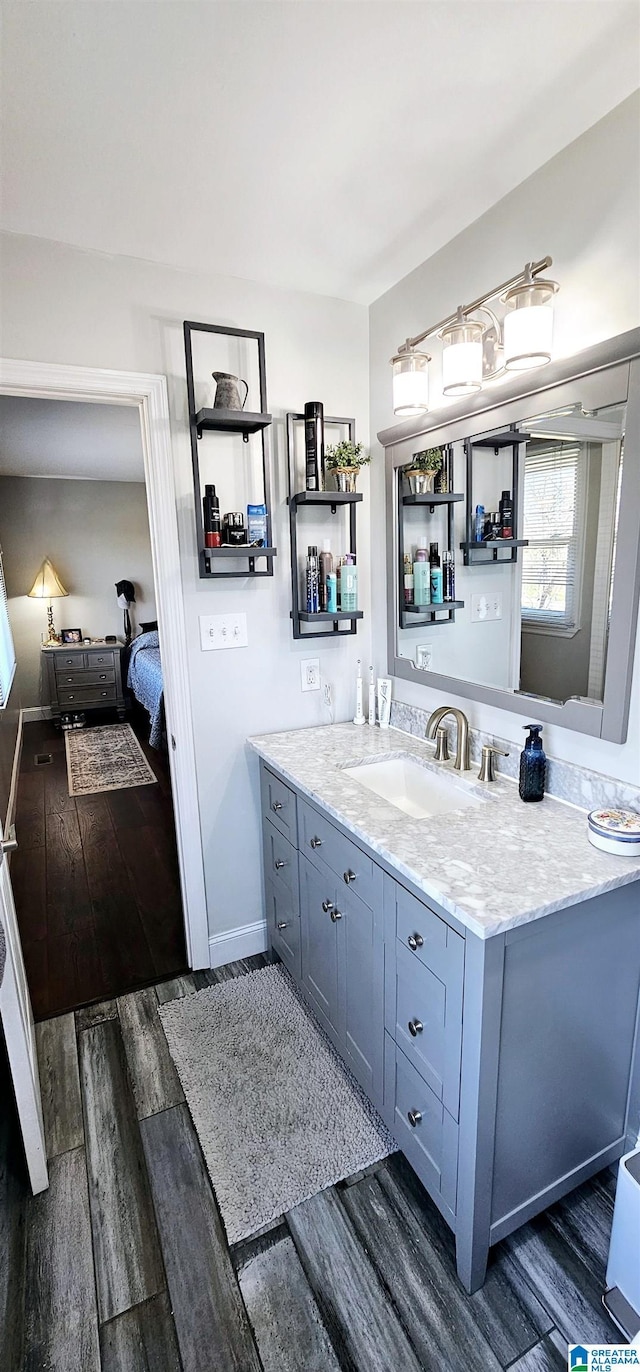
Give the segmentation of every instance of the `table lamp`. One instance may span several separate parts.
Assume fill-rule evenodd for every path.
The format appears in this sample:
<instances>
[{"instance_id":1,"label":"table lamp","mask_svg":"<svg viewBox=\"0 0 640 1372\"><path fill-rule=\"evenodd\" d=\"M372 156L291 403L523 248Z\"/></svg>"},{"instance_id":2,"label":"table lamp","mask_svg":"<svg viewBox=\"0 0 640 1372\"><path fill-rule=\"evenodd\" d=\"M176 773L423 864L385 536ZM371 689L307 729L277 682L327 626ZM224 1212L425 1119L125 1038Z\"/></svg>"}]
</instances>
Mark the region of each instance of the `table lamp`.
<instances>
[{"instance_id":1,"label":"table lamp","mask_svg":"<svg viewBox=\"0 0 640 1372\"><path fill-rule=\"evenodd\" d=\"M49 559L45 558L41 566L31 589L28 593L29 597L42 599L47 601L48 629L48 640L44 646L54 646L60 642L59 636L56 632L54 625L52 603L53 598L67 596L68 593L60 581Z\"/></svg>"}]
</instances>

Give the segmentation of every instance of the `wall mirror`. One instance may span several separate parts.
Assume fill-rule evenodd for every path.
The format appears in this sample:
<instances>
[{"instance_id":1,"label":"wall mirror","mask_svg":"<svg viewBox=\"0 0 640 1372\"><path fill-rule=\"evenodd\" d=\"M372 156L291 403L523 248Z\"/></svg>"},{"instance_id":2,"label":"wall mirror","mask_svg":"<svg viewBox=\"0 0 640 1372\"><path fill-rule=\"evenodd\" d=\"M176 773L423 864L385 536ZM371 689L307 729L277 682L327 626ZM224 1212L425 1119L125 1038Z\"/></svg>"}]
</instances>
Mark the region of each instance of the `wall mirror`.
<instances>
[{"instance_id":1,"label":"wall mirror","mask_svg":"<svg viewBox=\"0 0 640 1372\"><path fill-rule=\"evenodd\" d=\"M633 332L500 388L500 402L486 394L383 432L387 466L389 672L430 686L621 743L626 737L640 579L640 332ZM431 492L412 475L416 453L440 449L441 463Z\"/></svg>"}]
</instances>

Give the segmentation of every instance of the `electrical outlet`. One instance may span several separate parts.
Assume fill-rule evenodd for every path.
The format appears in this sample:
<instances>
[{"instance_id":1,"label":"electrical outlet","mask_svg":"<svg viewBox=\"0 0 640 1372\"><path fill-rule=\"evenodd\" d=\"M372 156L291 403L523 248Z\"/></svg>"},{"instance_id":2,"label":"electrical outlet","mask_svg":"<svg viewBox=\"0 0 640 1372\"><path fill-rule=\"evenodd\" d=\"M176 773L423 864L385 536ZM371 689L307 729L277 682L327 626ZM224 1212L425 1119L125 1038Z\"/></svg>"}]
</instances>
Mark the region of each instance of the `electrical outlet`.
<instances>
[{"instance_id":1,"label":"electrical outlet","mask_svg":"<svg viewBox=\"0 0 640 1372\"><path fill-rule=\"evenodd\" d=\"M471 622L485 622L502 620L502 594L498 592L471 594Z\"/></svg>"},{"instance_id":2,"label":"electrical outlet","mask_svg":"<svg viewBox=\"0 0 640 1372\"><path fill-rule=\"evenodd\" d=\"M433 670L433 649L432 645L425 644L423 645L417 645L415 651L415 665L418 670L429 671Z\"/></svg>"},{"instance_id":3,"label":"electrical outlet","mask_svg":"<svg viewBox=\"0 0 640 1372\"><path fill-rule=\"evenodd\" d=\"M320 689L320 660L316 658L314 659L302 659L300 663L301 681L301 688L302 692L314 691Z\"/></svg>"},{"instance_id":4,"label":"electrical outlet","mask_svg":"<svg viewBox=\"0 0 640 1372\"><path fill-rule=\"evenodd\" d=\"M221 615L203 615L199 617L201 648L204 651L238 648L248 646L247 618L245 613Z\"/></svg>"}]
</instances>

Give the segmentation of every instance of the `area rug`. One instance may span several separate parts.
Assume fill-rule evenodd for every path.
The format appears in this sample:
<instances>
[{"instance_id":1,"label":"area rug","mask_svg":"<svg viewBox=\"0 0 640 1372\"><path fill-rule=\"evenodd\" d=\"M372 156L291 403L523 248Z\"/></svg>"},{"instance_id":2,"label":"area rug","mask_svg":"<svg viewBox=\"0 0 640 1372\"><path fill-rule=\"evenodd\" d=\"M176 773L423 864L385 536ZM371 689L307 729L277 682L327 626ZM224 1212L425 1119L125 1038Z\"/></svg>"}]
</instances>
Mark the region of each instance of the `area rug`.
<instances>
[{"instance_id":1,"label":"area rug","mask_svg":"<svg viewBox=\"0 0 640 1372\"><path fill-rule=\"evenodd\" d=\"M158 1007L159 1012L208 1168L230 1243L244 1239L314 1194L385 1157L397 1146L383 1123L299 997L287 972L276 964Z\"/></svg>"},{"instance_id":2,"label":"area rug","mask_svg":"<svg viewBox=\"0 0 640 1372\"><path fill-rule=\"evenodd\" d=\"M65 733L65 741L69 796L77 796L155 783L157 779L130 725L126 724L113 724L78 730L70 730Z\"/></svg>"}]
</instances>

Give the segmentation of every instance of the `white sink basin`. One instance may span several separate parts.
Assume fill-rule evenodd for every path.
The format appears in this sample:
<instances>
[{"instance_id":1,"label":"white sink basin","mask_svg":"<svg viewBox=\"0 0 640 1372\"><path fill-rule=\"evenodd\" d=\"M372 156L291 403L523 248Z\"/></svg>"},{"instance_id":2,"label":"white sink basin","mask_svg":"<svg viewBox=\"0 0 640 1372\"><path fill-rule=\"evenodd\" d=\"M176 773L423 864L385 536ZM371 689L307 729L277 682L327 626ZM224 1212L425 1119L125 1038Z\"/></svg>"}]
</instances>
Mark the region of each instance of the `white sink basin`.
<instances>
[{"instance_id":1,"label":"white sink basin","mask_svg":"<svg viewBox=\"0 0 640 1372\"><path fill-rule=\"evenodd\" d=\"M400 757L343 768L345 773L376 794L414 818L424 818L465 808L476 807L484 803L482 798L467 791L460 783L449 776L435 774L411 758Z\"/></svg>"}]
</instances>

